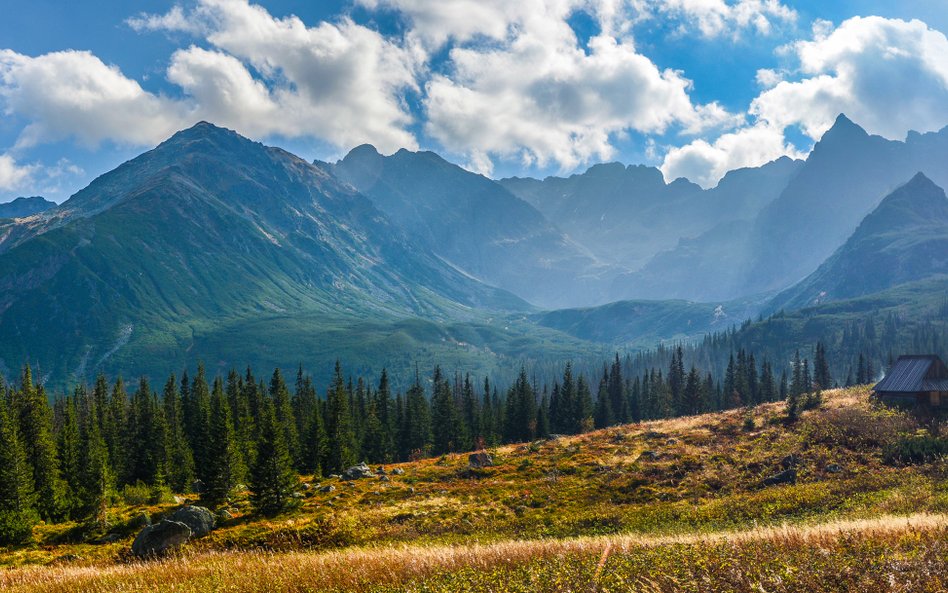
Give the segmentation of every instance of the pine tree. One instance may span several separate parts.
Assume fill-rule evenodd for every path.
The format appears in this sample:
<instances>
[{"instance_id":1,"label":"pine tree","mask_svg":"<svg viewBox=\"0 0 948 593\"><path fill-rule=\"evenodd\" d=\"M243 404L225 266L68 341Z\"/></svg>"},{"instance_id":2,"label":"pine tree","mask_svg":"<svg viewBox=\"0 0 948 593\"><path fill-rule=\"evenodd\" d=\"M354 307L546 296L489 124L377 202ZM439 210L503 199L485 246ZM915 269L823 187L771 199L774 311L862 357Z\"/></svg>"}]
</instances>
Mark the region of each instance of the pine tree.
<instances>
[{"instance_id":1,"label":"pine tree","mask_svg":"<svg viewBox=\"0 0 948 593\"><path fill-rule=\"evenodd\" d=\"M814 369L814 379L817 389L828 389L832 387L832 379L826 355L825 347L821 341L817 343L815 350Z\"/></svg>"},{"instance_id":2,"label":"pine tree","mask_svg":"<svg viewBox=\"0 0 948 593\"><path fill-rule=\"evenodd\" d=\"M285 428L278 422L271 401L262 401L258 418L259 436L257 443L256 462L251 472L250 488L251 492L250 500L255 512L264 515L274 515L286 509L292 500L292 495L297 485L297 479L292 469L292 461L285 440Z\"/></svg>"},{"instance_id":3,"label":"pine tree","mask_svg":"<svg viewBox=\"0 0 948 593\"><path fill-rule=\"evenodd\" d=\"M431 406L433 445L432 452L437 455L460 450L463 442L461 427L461 416L454 400L450 385L442 373L440 367L435 367L433 379L433 392Z\"/></svg>"},{"instance_id":4,"label":"pine tree","mask_svg":"<svg viewBox=\"0 0 948 593\"><path fill-rule=\"evenodd\" d=\"M20 436L18 423L9 400L4 394L5 389L0 382L0 545L24 543L31 538L33 526L38 522L39 516L34 506L36 502L33 486L34 481L32 469L27 460L27 455Z\"/></svg>"},{"instance_id":5,"label":"pine tree","mask_svg":"<svg viewBox=\"0 0 948 593\"><path fill-rule=\"evenodd\" d=\"M615 420L612 409L612 404L608 389L608 375L605 367L598 388L594 412L594 426L598 429L606 428L615 424Z\"/></svg>"},{"instance_id":6,"label":"pine tree","mask_svg":"<svg viewBox=\"0 0 948 593\"><path fill-rule=\"evenodd\" d=\"M173 490L177 492L185 492L189 489L195 478L194 459L184 430L182 402L175 375L173 374L168 378L163 391L163 401L168 437L167 447L168 455L168 481Z\"/></svg>"},{"instance_id":7,"label":"pine tree","mask_svg":"<svg viewBox=\"0 0 948 593\"><path fill-rule=\"evenodd\" d=\"M48 522L63 518L64 510L64 485L60 476L55 442L52 433L52 413L43 386L33 385L31 368L27 365L22 373L21 386L16 398L18 404L19 412L21 442L25 448L27 461L33 472L33 488L37 496L37 509L41 517Z\"/></svg>"},{"instance_id":8,"label":"pine tree","mask_svg":"<svg viewBox=\"0 0 948 593\"><path fill-rule=\"evenodd\" d=\"M343 378L340 362L336 360L333 382L327 398L326 411L326 429L329 441L329 450L327 458L325 471L329 473L340 473L355 463L358 450L349 405L350 397Z\"/></svg>"},{"instance_id":9,"label":"pine tree","mask_svg":"<svg viewBox=\"0 0 948 593\"><path fill-rule=\"evenodd\" d=\"M696 368L692 366L690 371L686 378L683 392L684 408L686 414L694 415L702 412L704 408L705 404L702 390L701 379Z\"/></svg>"},{"instance_id":10,"label":"pine tree","mask_svg":"<svg viewBox=\"0 0 948 593\"><path fill-rule=\"evenodd\" d=\"M79 426L77 406L77 401L82 395L82 388L77 387L73 397L68 397L59 401L60 415L60 424L57 434L57 452L60 465L60 471L64 484L64 504L69 514L74 516L79 504L76 488L80 481L80 464L81 460Z\"/></svg>"},{"instance_id":11,"label":"pine tree","mask_svg":"<svg viewBox=\"0 0 948 593\"><path fill-rule=\"evenodd\" d=\"M431 433L431 413L416 370L415 381L406 394L402 433L403 437L403 445L405 458L427 455L430 449Z\"/></svg>"},{"instance_id":12,"label":"pine tree","mask_svg":"<svg viewBox=\"0 0 948 593\"><path fill-rule=\"evenodd\" d=\"M214 382L210 402L210 422L207 440L207 455L205 477L205 487L201 498L211 505L219 505L227 500L240 472L238 452L234 439L234 432L229 409L225 396L221 379L217 377Z\"/></svg>"},{"instance_id":13,"label":"pine tree","mask_svg":"<svg viewBox=\"0 0 948 593\"><path fill-rule=\"evenodd\" d=\"M590 389L584 375L580 374L576 384L576 396L574 402L574 433L578 433L587 432L593 428L593 421L592 416L593 408L592 397Z\"/></svg>"},{"instance_id":14,"label":"pine tree","mask_svg":"<svg viewBox=\"0 0 948 593\"><path fill-rule=\"evenodd\" d=\"M296 421L294 417L290 393L279 368L276 368L271 377L269 392L273 404L277 422L282 428L284 432L284 439L294 463L300 459L298 435Z\"/></svg>"},{"instance_id":15,"label":"pine tree","mask_svg":"<svg viewBox=\"0 0 948 593\"><path fill-rule=\"evenodd\" d=\"M629 422L630 418L627 395L625 391L625 386L622 376L621 363L617 352L615 358L609 373L607 390L614 422L620 424L624 424ZM679 348L679 357L680 355L680 346Z\"/></svg>"},{"instance_id":16,"label":"pine tree","mask_svg":"<svg viewBox=\"0 0 948 593\"><path fill-rule=\"evenodd\" d=\"M168 456L164 448L167 441L163 416L152 394L147 378L143 376L140 380L138 389L133 396L126 430L127 464L124 475L124 483L133 484L139 482L155 486L163 485L166 480L164 463Z\"/></svg>"},{"instance_id":17,"label":"pine tree","mask_svg":"<svg viewBox=\"0 0 948 593\"><path fill-rule=\"evenodd\" d=\"M308 425L304 440L303 454L306 471L315 475L321 475L328 462L328 442L322 406L317 400L312 410L312 416ZM306 387L312 388L311 384Z\"/></svg>"},{"instance_id":18,"label":"pine tree","mask_svg":"<svg viewBox=\"0 0 948 593\"><path fill-rule=\"evenodd\" d=\"M208 435L210 428L210 392L203 363L199 363L197 373L190 386L186 386L184 382L188 376L184 373L182 380L182 395L184 414L185 428L195 461L195 473L202 482L206 482L208 467Z\"/></svg>"},{"instance_id":19,"label":"pine tree","mask_svg":"<svg viewBox=\"0 0 948 593\"><path fill-rule=\"evenodd\" d=\"M81 515L92 522L100 529L104 529L106 525L109 494L113 487L114 478L108 456L108 448L100 427L100 420L103 416L96 408L106 400L94 397L80 426L80 439L83 452L81 467L81 480L78 489Z\"/></svg>"}]
</instances>

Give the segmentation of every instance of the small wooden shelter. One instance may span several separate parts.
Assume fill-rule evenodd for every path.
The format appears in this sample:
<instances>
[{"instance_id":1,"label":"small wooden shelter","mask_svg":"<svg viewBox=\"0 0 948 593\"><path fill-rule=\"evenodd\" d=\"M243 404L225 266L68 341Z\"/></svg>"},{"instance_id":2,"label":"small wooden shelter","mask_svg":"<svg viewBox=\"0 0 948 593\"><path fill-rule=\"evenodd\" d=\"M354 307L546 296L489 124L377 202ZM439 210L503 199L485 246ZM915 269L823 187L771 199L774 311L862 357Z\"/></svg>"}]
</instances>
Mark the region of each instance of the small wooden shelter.
<instances>
[{"instance_id":1,"label":"small wooden shelter","mask_svg":"<svg viewBox=\"0 0 948 593\"><path fill-rule=\"evenodd\" d=\"M885 404L907 406L922 406L937 409L948 409L948 368L937 355L907 355L899 358L881 381L873 389L878 398Z\"/></svg>"}]
</instances>

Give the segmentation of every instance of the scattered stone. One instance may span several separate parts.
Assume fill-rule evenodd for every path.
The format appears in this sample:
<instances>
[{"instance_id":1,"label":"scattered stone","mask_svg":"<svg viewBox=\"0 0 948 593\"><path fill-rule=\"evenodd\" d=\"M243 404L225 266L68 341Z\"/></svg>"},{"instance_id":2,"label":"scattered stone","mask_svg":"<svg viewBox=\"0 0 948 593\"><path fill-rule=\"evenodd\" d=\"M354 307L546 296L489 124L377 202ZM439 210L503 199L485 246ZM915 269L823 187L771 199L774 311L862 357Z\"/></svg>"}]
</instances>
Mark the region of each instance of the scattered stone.
<instances>
[{"instance_id":1,"label":"scattered stone","mask_svg":"<svg viewBox=\"0 0 948 593\"><path fill-rule=\"evenodd\" d=\"M53 559L49 564L54 565L68 564L82 560L82 557L75 554L64 554Z\"/></svg>"},{"instance_id":2,"label":"scattered stone","mask_svg":"<svg viewBox=\"0 0 948 593\"><path fill-rule=\"evenodd\" d=\"M341 475L337 474L330 474L328 477L331 479L341 479Z\"/></svg>"},{"instance_id":3,"label":"scattered stone","mask_svg":"<svg viewBox=\"0 0 948 593\"><path fill-rule=\"evenodd\" d=\"M170 550L178 547L189 541L192 534L191 530L186 524L176 521L162 520L161 522L144 528L136 537L132 545L132 553L139 558L158 557Z\"/></svg>"},{"instance_id":4,"label":"scattered stone","mask_svg":"<svg viewBox=\"0 0 948 593\"><path fill-rule=\"evenodd\" d=\"M372 477L375 475L369 467L368 465L363 462L357 465L351 467L345 470L342 475L342 480L353 480Z\"/></svg>"},{"instance_id":5,"label":"scattered stone","mask_svg":"<svg viewBox=\"0 0 948 593\"><path fill-rule=\"evenodd\" d=\"M301 485L302 490L307 491L312 489L312 485L310 483L304 482Z\"/></svg>"},{"instance_id":6,"label":"scattered stone","mask_svg":"<svg viewBox=\"0 0 948 593\"><path fill-rule=\"evenodd\" d=\"M487 452L481 451L469 454L469 466L476 469L493 466L494 463L492 457Z\"/></svg>"},{"instance_id":7,"label":"scattered stone","mask_svg":"<svg viewBox=\"0 0 948 593\"><path fill-rule=\"evenodd\" d=\"M187 499L178 495L173 495L173 500L175 503L180 505L185 503Z\"/></svg>"},{"instance_id":8,"label":"scattered stone","mask_svg":"<svg viewBox=\"0 0 948 593\"><path fill-rule=\"evenodd\" d=\"M560 434L551 434L547 437L547 441L556 441L565 438L565 436Z\"/></svg>"},{"instance_id":9,"label":"scattered stone","mask_svg":"<svg viewBox=\"0 0 948 593\"><path fill-rule=\"evenodd\" d=\"M304 496L301 492L294 492L291 494L291 498L297 499L301 499L305 497Z\"/></svg>"},{"instance_id":10,"label":"scattered stone","mask_svg":"<svg viewBox=\"0 0 948 593\"><path fill-rule=\"evenodd\" d=\"M234 516L231 512L226 509L223 509L218 512L217 516L217 520L222 522L230 520L234 518Z\"/></svg>"},{"instance_id":11,"label":"scattered stone","mask_svg":"<svg viewBox=\"0 0 948 593\"><path fill-rule=\"evenodd\" d=\"M383 466L379 466L376 471L377 474L382 475L386 475L387 472Z\"/></svg>"},{"instance_id":12,"label":"scattered stone","mask_svg":"<svg viewBox=\"0 0 948 593\"><path fill-rule=\"evenodd\" d=\"M789 469L798 466L800 462L800 458L794 454L790 454L785 457L781 460L781 466L785 469Z\"/></svg>"},{"instance_id":13,"label":"scattered stone","mask_svg":"<svg viewBox=\"0 0 948 593\"><path fill-rule=\"evenodd\" d=\"M396 468L391 471L391 473L394 475L402 475L406 472L402 469L400 468Z\"/></svg>"},{"instance_id":14,"label":"scattered stone","mask_svg":"<svg viewBox=\"0 0 948 593\"><path fill-rule=\"evenodd\" d=\"M414 487L410 487L409 490L409 494L415 494L416 491Z\"/></svg>"},{"instance_id":15,"label":"scattered stone","mask_svg":"<svg viewBox=\"0 0 948 593\"><path fill-rule=\"evenodd\" d=\"M791 468L780 472L769 477L762 481L764 486L769 486L781 484L796 484L797 473L796 470Z\"/></svg>"},{"instance_id":16,"label":"scattered stone","mask_svg":"<svg viewBox=\"0 0 948 593\"><path fill-rule=\"evenodd\" d=\"M333 492L336 490L335 486L331 485L326 485L319 488L320 492L329 493Z\"/></svg>"},{"instance_id":17,"label":"scattered stone","mask_svg":"<svg viewBox=\"0 0 948 593\"><path fill-rule=\"evenodd\" d=\"M646 450L641 453L638 458L638 461L646 461L644 462L657 461L661 456L656 452L652 450Z\"/></svg>"},{"instance_id":18,"label":"scattered stone","mask_svg":"<svg viewBox=\"0 0 948 593\"><path fill-rule=\"evenodd\" d=\"M843 472L843 467L836 463L834 463L829 465L825 468L828 473L837 474Z\"/></svg>"},{"instance_id":19,"label":"scattered stone","mask_svg":"<svg viewBox=\"0 0 948 593\"><path fill-rule=\"evenodd\" d=\"M214 516L207 508L198 506L185 506L174 512L171 516L171 521L183 523L188 526L191 532L191 536L198 538L206 536L215 528L216 524Z\"/></svg>"},{"instance_id":20,"label":"scattered stone","mask_svg":"<svg viewBox=\"0 0 948 593\"><path fill-rule=\"evenodd\" d=\"M379 475L379 480L382 482L390 482L390 478L386 475L381 475L380 477Z\"/></svg>"},{"instance_id":21,"label":"scattered stone","mask_svg":"<svg viewBox=\"0 0 948 593\"><path fill-rule=\"evenodd\" d=\"M674 445L678 443L679 442L678 439L674 438L668 438L666 442L667 445Z\"/></svg>"},{"instance_id":22,"label":"scattered stone","mask_svg":"<svg viewBox=\"0 0 948 593\"><path fill-rule=\"evenodd\" d=\"M200 494L204 492L205 485L203 481L199 479L195 479L192 483L191 488L194 493Z\"/></svg>"}]
</instances>

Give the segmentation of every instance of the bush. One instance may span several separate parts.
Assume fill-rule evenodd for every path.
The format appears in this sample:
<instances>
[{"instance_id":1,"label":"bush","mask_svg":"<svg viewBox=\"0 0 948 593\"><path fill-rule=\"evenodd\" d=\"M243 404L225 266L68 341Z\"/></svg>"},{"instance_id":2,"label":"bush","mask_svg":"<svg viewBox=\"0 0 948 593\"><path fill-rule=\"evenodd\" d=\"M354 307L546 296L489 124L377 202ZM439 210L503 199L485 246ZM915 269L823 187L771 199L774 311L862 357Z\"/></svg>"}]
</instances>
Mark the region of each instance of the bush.
<instances>
[{"instance_id":1,"label":"bush","mask_svg":"<svg viewBox=\"0 0 948 593\"><path fill-rule=\"evenodd\" d=\"M910 465L928 463L948 456L948 438L938 438L926 433L903 437L886 447L883 453L884 462L891 465Z\"/></svg>"},{"instance_id":2,"label":"bush","mask_svg":"<svg viewBox=\"0 0 948 593\"><path fill-rule=\"evenodd\" d=\"M174 501L173 494L169 488L165 486L150 486L138 481L135 485L129 484L124 486L122 490L122 498L127 505L134 506L138 506L165 503Z\"/></svg>"},{"instance_id":3,"label":"bush","mask_svg":"<svg viewBox=\"0 0 948 593\"><path fill-rule=\"evenodd\" d=\"M897 441L900 435L917 427L905 414L888 409L870 409L859 407L847 407L836 409L826 410L822 413L807 419L806 427L813 441L835 447L844 447L851 450L860 451L867 449L885 447Z\"/></svg>"},{"instance_id":4,"label":"bush","mask_svg":"<svg viewBox=\"0 0 948 593\"><path fill-rule=\"evenodd\" d=\"M25 543L31 540L33 526L37 523L38 519L34 511L19 512L6 510L0 512L0 545L12 545Z\"/></svg>"}]
</instances>

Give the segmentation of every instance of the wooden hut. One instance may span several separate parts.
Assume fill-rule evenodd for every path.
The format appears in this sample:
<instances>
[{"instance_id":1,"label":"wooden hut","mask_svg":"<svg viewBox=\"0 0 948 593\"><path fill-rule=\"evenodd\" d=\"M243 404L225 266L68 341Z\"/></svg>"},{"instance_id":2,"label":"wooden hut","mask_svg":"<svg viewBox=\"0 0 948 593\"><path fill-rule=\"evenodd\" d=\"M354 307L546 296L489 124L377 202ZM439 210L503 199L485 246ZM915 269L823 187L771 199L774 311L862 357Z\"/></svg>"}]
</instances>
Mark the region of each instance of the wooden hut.
<instances>
[{"instance_id":1,"label":"wooden hut","mask_svg":"<svg viewBox=\"0 0 948 593\"><path fill-rule=\"evenodd\" d=\"M886 404L906 406L921 406L936 409L948 409L948 368L937 355L911 355L900 357L881 381L873 389L878 398Z\"/></svg>"}]
</instances>

